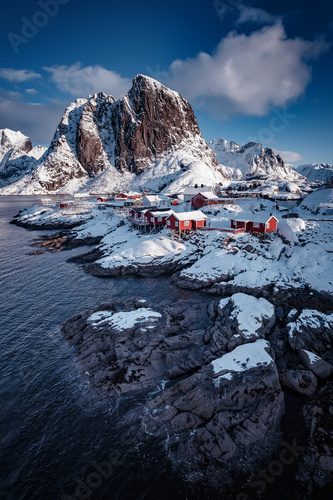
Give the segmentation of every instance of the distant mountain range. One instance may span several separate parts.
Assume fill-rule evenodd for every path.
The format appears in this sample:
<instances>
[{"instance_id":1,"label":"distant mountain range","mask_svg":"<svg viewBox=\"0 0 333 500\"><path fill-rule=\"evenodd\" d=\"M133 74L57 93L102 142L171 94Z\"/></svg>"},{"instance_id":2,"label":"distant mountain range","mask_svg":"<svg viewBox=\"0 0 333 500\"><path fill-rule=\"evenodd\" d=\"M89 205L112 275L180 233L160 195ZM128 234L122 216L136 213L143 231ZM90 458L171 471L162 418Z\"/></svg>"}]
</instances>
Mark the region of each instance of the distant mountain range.
<instances>
[{"instance_id":1,"label":"distant mountain range","mask_svg":"<svg viewBox=\"0 0 333 500\"><path fill-rule=\"evenodd\" d=\"M304 176L311 182L318 182L324 184L333 184L333 164L323 163L318 164L314 163L312 164L307 164L296 167L297 172Z\"/></svg>"},{"instance_id":2,"label":"distant mountain range","mask_svg":"<svg viewBox=\"0 0 333 500\"><path fill-rule=\"evenodd\" d=\"M270 148L264 148L260 143L250 142L242 146L236 142L223 139L216 139L210 142L211 147L215 153L219 163L228 167L225 171L225 175L235 180L243 180L252 178L277 180L294 181L299 179L300 175L289 165L285 164L281 156L277 154Z\"/></svg>"},{"instance_id":3,"label":"distant mountain range","mask_svg":"<svg viewBox=\"0 0 333 500\"><path fill-rule=\"evenodd\" d=\"M47 150L39 146L33 148L30 139L22 134L5 129L0 132L0 194L72 193L79 191L113 193L120 189L141 189L146 188L157 191L178 192L187 186L196 184L213 185L224 185L233 180L262 179L288 181L295 181L309 175L301 169L297 171L285 164L282 158L271 149L265 148L260 144L251 142L243 146L223 139L216 139L208 144L203 138L191 106L182 96L153 79L142 75L137 75L133 80L132 86L127 95L118 100L101 92L86 99L77 99L68 106L55 132L52 142Z\"/></svg>"}]
</instances>

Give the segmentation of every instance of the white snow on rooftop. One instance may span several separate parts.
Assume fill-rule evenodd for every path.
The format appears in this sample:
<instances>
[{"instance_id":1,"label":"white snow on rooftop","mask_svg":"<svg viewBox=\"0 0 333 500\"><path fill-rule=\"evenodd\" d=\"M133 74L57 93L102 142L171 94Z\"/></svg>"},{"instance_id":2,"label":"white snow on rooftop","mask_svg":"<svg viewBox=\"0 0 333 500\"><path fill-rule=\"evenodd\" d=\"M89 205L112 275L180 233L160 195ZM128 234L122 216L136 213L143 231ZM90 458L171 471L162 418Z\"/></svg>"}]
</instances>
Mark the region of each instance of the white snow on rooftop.
<instances>
[{"instance_id":1,"label":"white snow on rooftop","mask_svg":"<svg viewBox=\"0 0 333 500\"><path fill-rule=\"evenodd\" d=\"M208 199L215 200L219 200L220 198L212 192L210 191L198 191L200 192L196 194L201 194L203 196Z\"/></svg>"},{"instance_id":2,"label":"white snow on rooftop","mask_svg":"<svg viewBox=\"0 0 333 500\"><path fill-rule=\"evenodd\" d=\"M202 211L198 210L194 211L176 213L172 214L179 220L183 220L181 221L188 220L198 220L207 219L207 217Z\"/></svg>"},{"instance_id":3,"label":"white snow on rooftop","mask_svg":"<svg viewBox=\"0 0 333 500\"><path fill-rule=\"evenodd\" d=\"M271 217L275 217L277 219L276 215L264 213L257 212L259 213L246 214L248 215L244 217L240 216L232 217L232 220L239 221L247 221L260 222L265 224Z\"/></svg>"},{"instance_id":4,"label":"white snow on rooftop","mask_svg":"<svg viewBox=\"0 0 333 500\"><path fill-rule=\"evenodd\" d=\"M173 210L157 211L150 211L149 209L149 211L152 215L156 217L161 216L169 216L175 212Z\"/></svg>"},{"instance_id":5,"label":"white snow on rooftop","mask_svg":"<svg viewBox=\"0 0 333 500\"><path fill-rule=\"evenodd\" d=\"M170 200L170 199L167 195L160 193L158 194L150 194L144 195L144 199L145 198L149 201L155 202L157 201L166 200Z\"/></svg>"}]
</instances>

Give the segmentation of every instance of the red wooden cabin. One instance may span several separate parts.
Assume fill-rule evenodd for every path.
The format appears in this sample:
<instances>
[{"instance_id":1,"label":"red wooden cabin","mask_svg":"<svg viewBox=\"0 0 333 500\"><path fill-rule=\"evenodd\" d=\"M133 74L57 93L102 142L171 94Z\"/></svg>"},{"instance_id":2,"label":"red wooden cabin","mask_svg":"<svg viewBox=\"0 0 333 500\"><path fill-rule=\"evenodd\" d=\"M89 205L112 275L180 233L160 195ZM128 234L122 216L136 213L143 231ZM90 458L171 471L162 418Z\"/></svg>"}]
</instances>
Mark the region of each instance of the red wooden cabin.
<instances>
[{"instance_id":1,"label":"red wooden cabin","mask_svg":"<svg viewBox=\"0 0 333 500\"><path fill-rule=\"evenodd\" d=\"M192 208L197 209L199 209L205 206L218 204L222 202L221 201L220 198L215 195L214 193L210 192L200 192L193 197L191 202L192 206Z\"/></svg>"},{"instance_id":2,"label":"red wooden cabin","mask_svg":"<svg viewBox=\"0 0 333 500\"><path fill-rule=\"evenodd\" d=\"M205 227L206 225L207 216L199 210L195 211L178 213L173 213L168 217L166 222L169 229L181 231L195 230L202 227Z\"/></svg>"},{"instance_id":3,"label":"red wooden cabin","mask_svg":"<svg viewBox=\"0 0 333 500\"><path fill-rule=\"evenodd\" d=\"M242 229L246 232L257 233L267 233L276 232L278 227L278 220L274 215L267 216L263 216L259 214L258 215L250 218L252 219L231 219L231 227L234 229Z\"/></svg>"},{"instance_id":4,"label":"red wooden cabin","mask_svg":"<svg viewBox=\"0 0 333 500\"><path fill-rule=\"evenodd\" d=\"M155 211L147 210L144 215L145 218L150 225L155 226L160 226L165 225L168 218L170 216L174 213L172 210L162 211Z\"/></svg>"}]
</instances>

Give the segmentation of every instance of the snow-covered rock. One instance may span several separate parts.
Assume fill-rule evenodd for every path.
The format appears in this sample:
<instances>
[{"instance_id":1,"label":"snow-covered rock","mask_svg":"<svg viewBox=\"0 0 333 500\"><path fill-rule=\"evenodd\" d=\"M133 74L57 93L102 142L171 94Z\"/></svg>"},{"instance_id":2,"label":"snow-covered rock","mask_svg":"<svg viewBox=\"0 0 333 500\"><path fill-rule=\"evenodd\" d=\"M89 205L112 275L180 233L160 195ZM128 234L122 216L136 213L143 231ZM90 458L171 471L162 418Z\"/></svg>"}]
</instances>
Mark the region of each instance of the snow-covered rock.
<instances>
[{"instance_id":1,"label":"snow-covered rock","mask_svg":"<svg viewBox=\"0 0 333 500\"><path fill-rule=\"evenodd\" d=\"M333 372L333 365L329 363L324 360L319 356L312 352L302 349L299 352L300 359L301 359L305 367L306 368L311 370L317 377L325 379L329 377Z\"/></svg>"},{"instance_id":2,"label":"snow-covered rock","mask_svg":"<svg viewBox=\"0 0 333 500\"><path fill-rule=\"evenodd\" d=\"M231 380L237 373L246 371L251 369L274 364L273 358L269 355L268 351L270 348L270 344L264 340L260 339L252 343L248 343L238 346L234 350L211 362L214 375L214 384L218 386L223 379Z\"/></svg>"},{"instance_id":3,"label":"snow-covered rock","mask_svg":"<svg viewBox=\"0 0 333 500\"><path fill-rule=\"evenodd\" d=\"M274 306L264 298L258 298L242 293L236 293L230 297L220 300L217 305L217 316L213 328L211 328L213 351L218 352L228 350L232 350L236 347L242 344L253 342L269 333L275 323L275 315Z\"/></svg>"},{"instance_id":4,"label":"snow-covered rock","mask_svg":"<svg viewBox=\"0 0 333 500\"><path fill-rule=\"evenodd\" d=\"M115 230L102 239L100 249L102 256L95 262L87 267L88 271L95 275L109 276L130 275L150 276L173 272L195 259L194 253L197 251L197 247L193 245L180 242L174 239L165 231L156 234L140 235L126 224Z\"/></svg>"},{"instance_id":5,"label":"snow-covered rock","mask_svg":"<svg viewBox=\"0 0 333 500\"><path fill-rule=\"evenodd\" d=\"M291 346L294 350L303 349L313 351L319 355L321 355L328 351L333 349L333 314L326 314L316 310L304 309L299 315L295 321L289 322L287 326L289 342Z\"/></svg>"},{"instance_id":6,"label":"snow-covered rock","mask_svg":"<svg viewBox=\"0 0 333 500\"><path fill-rule=\"evenodd\" d=\"M36 205L28 209L21 210L14 218L12 222L17 225L25 227L29 229L66 229L78 226L84 223L93 217L92 208L88 203L83 206L71 206L61 209L58 204L43 206Z\"/></svg>"},{"instance_id":7,"label":"snow-covered rock","mask_svg":"<svg viewBox=\"0 0 333 500\"><path fill-rule=\"evenodd\" d=\"M94 327L98 327L105 326L105 322L113 329L118 332L120 332L131 329L138 326L150 328L155 328L156 325L152 323L156 323L157 319L162 317L161 313L156 312L149 308L144 308L142 307L131 311L120 311L115 313L108 311L99 311L94 313L87 318L87 323L92 325Z\"/></svg>"},{"instance_id":8,"label":"snow-covered rock","mask_svg":"<svg viewBox=\"0 0 333 500\"><path fill-rule=\"evenodd\" d=\"M290 296L286 294L284 299L283 292L309 287L316 291L333 294L333 275L331 251L332 223L327 222L327 231L315 233L313 227L307 225L307 231L302 231L299 235L295 232L295 243L290 245L277 236L268 236L262 239L250 234L240 234L233 236L232 240L228 239L229 234L225 232L225 244L220 244L221 233L212 233L203 253L195 263L180 272L175 278L175 282L182 287L192 289L207 289L223 295L239 292L249 293L259 296L266 293L263 297L268 297L272 294L279 297L282 302L290 300ZM302 244L297 243L303 237Z\"/></svg>"},{"instance_id":9,"label":"snow-covered rock","mask_svg":"<svg viewBox=\"0 0 333 500\"><path fill-rule=\"evenodd\" d=\"M331 188L329 189L318 189L313 192L304 198L301 205L301 209L311 212L311 215L328 216L328 218L332 220L333 212L333 189Z\"/></svg>"},{"instance_id":10,"label":"snow-covered rock","mask_svg":"<svg viewBox=\"0 0 333 500\"><path fill-rule=\"evenodd\" d=\"M277 430L284 406L284 402L277 371L269 344L262 339L252 343L243 345L208 364L191 376L184 378L148 402L143 418L143 429L149 435L154 435L165 447L169 457L192 480L199 477L219 488L230 481L237 470L254 469L268 449L273 450L277 439Z\"/></svg>"}]
</instances>

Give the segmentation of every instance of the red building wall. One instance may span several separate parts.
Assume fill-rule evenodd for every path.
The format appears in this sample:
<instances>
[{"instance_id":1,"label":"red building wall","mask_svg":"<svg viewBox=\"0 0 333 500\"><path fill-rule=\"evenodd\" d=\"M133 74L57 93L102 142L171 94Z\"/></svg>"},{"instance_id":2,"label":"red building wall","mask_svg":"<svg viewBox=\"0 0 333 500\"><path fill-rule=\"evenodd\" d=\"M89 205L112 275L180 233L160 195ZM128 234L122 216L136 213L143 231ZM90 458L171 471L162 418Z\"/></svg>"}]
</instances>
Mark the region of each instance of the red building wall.
<instances>
[{"instance_id":1,"label":"red building wall","mask_svg":"<svg viewBox=\"0 0 333 500\"><path fill-rule=\"evenodd\" d=\"M273 232L277 231L278 227L278 221L273 217L267 222L266 232Z\"/></svg>"},{"instance_id":2,"label":"red building wall","mask_svg":"<svg viewBox=\"0 0 333 500\"><path fill-rule=\"evenodd\" d=\"M192 198L191 204L194 209L200 209L205 206L220 204L220 200L219 199L215 199L217 200L207 198L200 193L198 194Z\"/></svg>"},{"instance_id":3,"label":"red building wall","mask_svg":"<svg viewBox=\"0 0 333 500\"><path fill-rule=\"evenodd\" d=\"M179 226L176 225L176 222L178 222L178 220L172 215L167 219L170 220L170 225L167 226L171 229L185 231L193 229L196 229L200 227L205 227L206 223L206 220L192 221L193 220L183 221L184 220L180 221L179 222ZM188 226L185 222L189 222Z\"/></svg>"},{"instance_id":4,"label":"red building wall","mask_svg":"<svg viewBox=\"0 0 333 500\"><path fill-rule=\"evenodd\" d=\"M249 221L246 225L246 232L259 233L265 233L265 224L263 223L258 223Z\"/></svg>"},{"instance_id":5,"label":"red building wall","mask_svg":"<svg viewBox=\"0 0 333 500\"><path fill-rule=\"evenodd\" d=\"M273 217L272 217L267 221L266 225L265 223L250 221L247 222L243 221L237 221L231 220L231 227L235 229L236 227L239 228L244 228L245 232L260 233L265 233L274 232L277 230L278 224L277 220Z\"/></svg>"},{"instance_id":6,"label":"red building wall","mask_svg":"<svg viewBox=\"0 0 333 500\"><path fill-rule=\"evenodd\" d=\"M200 193L198 194L192 198L192 202L191 203L193 208L195 209L199 209L206 205L207 201L207 198L201 195L203 194Z\"/></svg>"},{"instance_id":7,"label":"red building wall","mask_svg":"<svg viewBox=\"0 0 333 500\"><path fill-rule=\"evenodd\" d=\"M172 214L168 219L170 222L168 226L171 229L179 229L179 227L176 227L175 222L176 224L177 220Z\"/></svg>"},{"instance_id":8,"label":"red building wall","mask_svg":"<svg viewBox=\"0 0 333 500\"><path fill-rule=\"evenodd\" d=\"M206 220L202 219L204 220L192 221L192 225L193 229L197 229L201 227L205 227L206 225Z\"/></svg>"},{"instance_id":9,"label":"red building wall","mask_svg":"<svg viewBox=\"0 0 333 500\"><path fill-rule=\"evenodd\" d=\"M245 229L246 222L244 221L239 221L231 220L231 227L235 229L237 228L241 228Z\"/></svg>"},{"instance_id":10,"label":"red building wall","mask_svg":"<svg viewBox=\"0 0 333 500\"><path fill-rule=\"evenodd\" d=\"M145 218L147 219L150 224L159 225L164 225L166 222L167 217L168 219L168 215L162 216L155 216L149 211L148 210L145 214ZM160 218L163 220L158 220Z\"/></svg>"}]
</instances>

